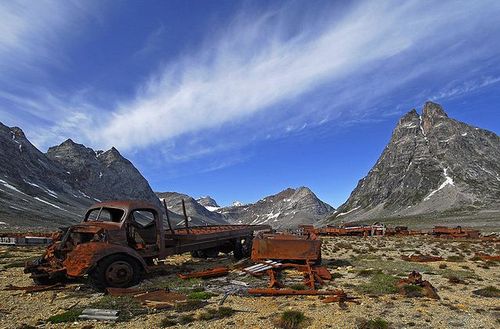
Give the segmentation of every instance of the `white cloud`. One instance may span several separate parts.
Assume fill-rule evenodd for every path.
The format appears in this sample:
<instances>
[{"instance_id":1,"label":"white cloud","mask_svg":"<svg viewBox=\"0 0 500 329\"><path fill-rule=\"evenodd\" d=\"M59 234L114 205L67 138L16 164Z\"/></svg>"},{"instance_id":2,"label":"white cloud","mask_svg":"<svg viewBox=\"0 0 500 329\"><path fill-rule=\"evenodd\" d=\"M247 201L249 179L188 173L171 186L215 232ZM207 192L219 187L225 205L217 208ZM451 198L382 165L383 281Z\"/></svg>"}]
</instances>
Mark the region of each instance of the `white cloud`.
<instances>
[{"instance_id":1,"label":"white cloud","mask_svg":"<svg viewBox=\"0 0 500 329\"><path fill-rule=\"evenodd\" d=\"M461 37L467 37L478 25L496 19L493 13L499 9L498 2L453 2L433 3L418 1L405 2L402 6L399 2L381 2L367 1L352 9L339 19L315 23L308 21L300 22L305 28L291 35L284 32L282 28L298 22L288 21L287 12L264 14L259 17L240 18L214 40L207 40L204 48L194 55L188 56L167 65L144 86L133 100L123 102L104 122L105 129L99 129L92 142L116 146L122 149L141 148L186 134L249 120L252 115L271 108L275 105L292 100L325 83L346 81L373 66L401 60L398 56L411 57L411 52L425 46L431 51L438 51L440 43L459 42ZM379 96L399 86L404 82L436 67L433 63L395 79L378 71L376 79L357 86L346 94L345 98L360 98L360 94L356 92L371 86L380 89L373 92ZM439 54L428 53L429 57L439 61ZM296 130L295 125L286 125L285 130ZM362 101L373 99L368 93ZM429 62L424 57L420 62ZM457 62L462 57L457 55Z\"/></svg>"},{"instance_id":2,"label":"white cloud","mask_svg":"<svg viewBox=\"0 0 500 329\"><path fill-rule=\"evenodd\" d=\"M404 97L411 106L419 104L443 88L432 84L448 79L460 79L467 67L475 67L466 77L471 80L485 67L494 67L495 62L485 63L484 58L498 58L499 44L488 42L498 37L500 2L486 0L481 2L455 1L434 3L421 1L363 1L348 9L330 8L280 8L258 13L241 12L232 22L222 22L219 33L206 39L199 49L185 50L179 58L172 58L144 83L138 82L136 95L120 98L105 107L92 102L92 88L81 95L73 95L48 88L37 88L33 91L20 93L10 90L0 92L6 118L16 118L4 103L15 104L30 119L20 123L37 145L44 148L70 137L94 147L115 146L132 154L155 144L167 145L162 152L169 162L185 162L214 153L224 153L256 140L304 132L333 120L349 123L370 120L380 113L378 104L399 104ZM0 72L29 67L64 64L64 55L59 56L62 40L74 37L73 29L81 18L93 11L79 7L78 2L44 0L33 2L0 2L0 18L9 23L0 25ZM145 41L143 50L129 56L134 58L153 53L167 30L161 25ZM415 89L413 82L423 78L428 90ZM396 101L389 96L400 92ZM99 95L106 94L106 90L99 90ZM472 90L466 86L461 93Z\"/></svg>"}]
</instances>

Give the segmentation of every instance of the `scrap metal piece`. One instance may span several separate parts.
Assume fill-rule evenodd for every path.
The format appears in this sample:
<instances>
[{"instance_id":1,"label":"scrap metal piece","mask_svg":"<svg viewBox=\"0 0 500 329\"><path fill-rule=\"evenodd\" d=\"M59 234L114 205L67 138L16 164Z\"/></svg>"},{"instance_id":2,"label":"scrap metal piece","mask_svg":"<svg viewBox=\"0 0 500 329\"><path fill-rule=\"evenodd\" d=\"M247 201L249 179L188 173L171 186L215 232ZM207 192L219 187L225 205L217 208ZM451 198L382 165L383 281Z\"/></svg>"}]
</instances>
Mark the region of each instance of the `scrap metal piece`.
<instances>
[{"instance_id":1,"label":"scrap metal piece","mask_svg":"<svg viewBox=\"0 0 500 329\"><path fill-rule=\"evenodd\" d=\"M105 289L107 291L109 295L114 296L126 296L140 294L145 292L145 291L140 289L134 288L117 288L109 287Z\"/></svg>"},{"instance_id":2,"label":"scrap metal piece","mask_svg":"<svg viewBox=\"0 0 500 329\"><path fill-rule=\"evenodd\" d=\"M340 304L347 302L357 302L354 300L358 299L355 297L351 297L346 294L343 290L339 290L339 294L337 295L332 295L327 297L322 300L323 303L328 303L337 302Z\"/></svg>"},{"instance_id":3,"label":"scrap metal piece","mask_svg":"<svg viewBox=\"0 0 500 329\"><path fill-rule=\"evenodd\" d=\"M210 269L204 271L192 272L185 274L178 274L178 277L182 279L199 278L206 278L223 276L228 274L229 272L229 268L225 267L219 267Z\"/></svg>"},{"instance_id":4,"label":"scrap metal piece","mask_svg":"<svg viewBox=\"0 0 500 329\"><path fill-rule=\"evenodd\" d=\"M282 263L270 260L265 260L267 261L260 262L257 264L242 269L243 272L253 275L258 276L263 275L265 270L266 271L273 268L278 268L282 267Z\"/></svg>"},{"instance_id":5,"label":"scrap metal piece","mask_svg":"<svg viewBox=\"0 0 500 329\"><path fill-rule=\"evenodd\" d=\"M477 257L479 257L481 260L486 261L500 261L500 255L489 255L482 253L478 253L474 256Z\"/></svg>"},{"instance_id":6,"label":"scrap metal piece","mask_svg":"<svg viewBox=\"0 0 500 329\"><path fill-rule=\"evenodd\" d=\"M65 288L64 284L60 283L57 283L53 285L37 285L24 287L16 286L9 284L3 289L5 290L21 290L27 292L38 292L50 290L59 290Z\"/></svg>"},{"instance_id":7,"label":"scrap metal piece","mask_svg":"<svg viewBox=\"0 0 500 329\"><path fill-rule=\"evenodd\" d=\"M259 295L277 296L280 295L335 295L344 294L343 290L328 290L324 291L318 290L301 290L285 289L263 288L252 288L248 290L248 294Z\"/></svg>"},{"instance_id":8,"label":"scrap metal piece","mask_svg":"<svg viewBox=\"0 0 500 329\"><path fill-rule=\"evenodd\" d=\"M430 284L431 283L425 280L422 280L422 275L416 271L412 271L409 275L407 279L402 279L397 282L396 286L399 290L401 294L406 295L405 286L411 285L421 287L424 295L429 298L436 299L441 299L437 293L437 289Z\"/></svg>"},{"instance_id":9,"label":"scrap metal piece","mask_svg":"<svg viewBox=\"0 0 500 329\"><path fill-rule=\"evenodd\" d=\"M479 230L472 229L468 228L462 228L460 225L454 228L450 228L445 226L435 226L433 229L432 234L436 237L452 239L455 238L466 238L475 239L480 238L480 234Z\"/></svg>"},{"instance_id":10,"label":"scrap metal piece","mask_svg":"<svg viewBox=\"0 0 500 329\"><path fill-rule=\"evenodd\" d=\"M402 255L401 258L402 259L406 261L413 262L429 262L442 261L443 259L444 258L437 256L423 255L415 254L409 255L411 256Z\"/></svg>"},{"instance_id":11,"label":"scrap metal piece","mask_svg":"<svg viewBox=\"0 0 500 329\"><path fill-rule=\"evenodd\" d=\"M91 320L112 321L117 321L118 319L119 310L97 309L84 309L81 315L77 318L84 320Z\"/></svg>"},{"instance_id":12,"label":"scrap metal piece","mask_svg":"<svg viewBox=\"0 0 500 329\"><path fill-rule=\"evenodd\" d=\"M284 260L308 262L310 261L317 262L321 262L321 241L314 235L308 235L276 234L265 234L261 233L253 240L251 257L252 261L257 262L264 260Z\"/></svg>"}]
</instances>

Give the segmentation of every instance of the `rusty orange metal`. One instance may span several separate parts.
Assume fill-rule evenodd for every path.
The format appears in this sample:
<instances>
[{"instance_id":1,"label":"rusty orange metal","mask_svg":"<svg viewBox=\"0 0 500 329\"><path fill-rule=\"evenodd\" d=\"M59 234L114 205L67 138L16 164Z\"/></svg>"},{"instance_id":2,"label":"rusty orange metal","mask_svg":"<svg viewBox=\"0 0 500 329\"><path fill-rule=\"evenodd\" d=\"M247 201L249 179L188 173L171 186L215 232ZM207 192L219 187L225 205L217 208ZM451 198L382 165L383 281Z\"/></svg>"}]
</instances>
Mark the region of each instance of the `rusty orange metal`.
<instances>
[{"instance_id":1,"label":"rusty orange metal","mask_svg":"<svg viewBox=\"0 0 500 329\"><path fill-rule=\"evenodd\" d=\"M481 260L486 261L500 261L500 255L489 255L482 253L478 253L474 256L477 257L479 257Z\"/></svg>"},{"instance_id":2,"label":"rusty orange metal","mask_svg":"<svg viewBox=\"0 0 500 329\"><path fill-rule=\"evenodd\" d=\"M308 235L276 234L260 234L253 240L251 257L252 261L257 262L264 260L284 260L308 262L321 262L321 241L314 236Z\"/></svg>"},{"instance_id":3,"label":"rusty orange metal","mask_svg":"<svg viewBox=\"0 0 500 329\"><path fill-rule=\"evenodd\" d=\"M405 286L409 285L418 286L422 288L423 295L429 298L436 299L440 299L439 295L437 294L437 290L427 281L422 279L422 275L416 271L412 271L409 275L407 279L401 279L395 284L399 290L400 294L406 295L407 291L405 290Z\"/></svg>"},{"instance_id":4,"label":"rusty orange metal","mask_svg":"<svg viewBox=\"0 0 500 329\"><path fill-rule=\"evenodd\" d=\"M199 278L206 278L223 276L228 274L229 272L229 268L225 267L219 267L215 268L209 269L203 271L193 272L192 272L185 274L178 274L178 277L182 279Z\"/></svg>"},{"instance_id":5,"label":"rusty orange metal","mask_svg":"<svg viewBox=\"0 0 500 329\"><path fill-rule=\"evenodd\" d=\"M375 223L371 225L340 226L326 226L314 230L317 235L342 236L365 236L363 237L372 236L382 236L386 234L386 229L385 225L379 223Z\"/></svg>"},{"instance_id":6,"label":"rusty orange metal","mask_svg":"<svg viewBox=\"0 0 500 329\"><path fill-rule=\"evenodd\" d=\"M340 295L345 292L342 290L301 290L285 289L263 288L252 288L248 290L248 294L259 295L277 296L282 295Z\"/></svg>"},{"instance_id":7,"label":"rusty orange metal","mask_svg":"<svg viewBox=\"0 0 500 329\"><path fill-rule=\"evenodd\" d=\"M435 226L432 231L432 234L436 237L453 239L454 238L464 238L475 239L480 238L480 234L479 230L468 228L463 228L459 226L452 228L444 226Z\"/></svg>"}]
</instances>

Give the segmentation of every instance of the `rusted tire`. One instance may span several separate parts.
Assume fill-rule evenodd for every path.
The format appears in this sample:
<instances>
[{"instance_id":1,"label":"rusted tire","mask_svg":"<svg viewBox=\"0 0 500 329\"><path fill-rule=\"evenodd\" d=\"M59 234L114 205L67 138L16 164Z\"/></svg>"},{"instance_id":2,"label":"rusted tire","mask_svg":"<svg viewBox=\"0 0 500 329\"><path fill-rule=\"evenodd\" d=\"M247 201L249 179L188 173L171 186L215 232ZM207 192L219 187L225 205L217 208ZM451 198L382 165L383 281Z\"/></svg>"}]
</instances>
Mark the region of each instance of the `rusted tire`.
<instances>
[{"instance_id":1,"label":"rusted tire","mask_svg":"<svg viewBox=\"0 0 500 329\"><path fill-rule=\"evenodd\" d=\"M100 261L95 268L89 275L90 280L93 285L100 290L101 290L107 287L111 287L126 288L137 284L140 282L142 274L142 269L139 263L134 259L125 255L111 255Z\"/></svg>"}]
</instances>

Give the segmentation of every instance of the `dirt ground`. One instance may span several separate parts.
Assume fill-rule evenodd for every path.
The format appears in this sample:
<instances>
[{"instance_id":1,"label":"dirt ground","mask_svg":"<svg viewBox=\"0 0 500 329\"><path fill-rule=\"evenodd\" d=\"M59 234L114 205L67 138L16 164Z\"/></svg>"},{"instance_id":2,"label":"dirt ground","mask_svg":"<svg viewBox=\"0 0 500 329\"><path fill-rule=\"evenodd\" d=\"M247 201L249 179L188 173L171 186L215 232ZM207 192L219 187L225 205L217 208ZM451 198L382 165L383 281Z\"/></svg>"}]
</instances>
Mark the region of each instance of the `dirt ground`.
<instances>
[{"instance_id":1,"label":"dirt ground","mask_svg":"<svg viewBox=\"0 0 500 329\"><path fill-rule=\"evenodd\" d=\"M268 297L249 296L245 291L250 287L267 287L267 277L259 279L234 271L227 277L203 280L181 281L175 273L234 264L230 258L222 257L206 260L191 259L189 255L176 256L168 260L166 268L162 275L154 275L145 279L139 286L146 288L165 288L186 293L205 291L213 295L204 303L200 303L196 310L168 309L160 311L143 308L124 322L112 323L80 320L54 324L47 321L51 316L91 305L110 301L109 297L90 288L85 281L68 285L62 290L31 293L3 290L7 285L24 286L32 285L31 279L23 273L23 260L40 254L42 249L2 247L0 253L0 328L160 328L168 325L172 328L230 328L244 326L248 328L275 328L283 311L302 311L306 318L299 327L306 328L384 328L391 328L500 328L500 298L477 295L474 291L488 287L500 288L500 262L482 261L474 257L476 253L500 255L500 243L468 240L444 240L425 237L333 237L323 239L323 263L336 276L321 289L343 289L349 296L358 297L357 302L344 305L323 303L318 296ZM437 300L421 297L408 297L397 293L392 285L395 279L406 277L413 270L418 270L436 289L441 299ZM229 294L223 305L237 312L218 319L206 320L207 310L216 310L225 293ZM429 263L414 263L401 260L401 255L419 254L442 256L446 260ZM281 280L287 286L300 284L302 277L293 271L285 271ZM381 319L376 327L366 321Z\"/></svg>"}]
</instances>

